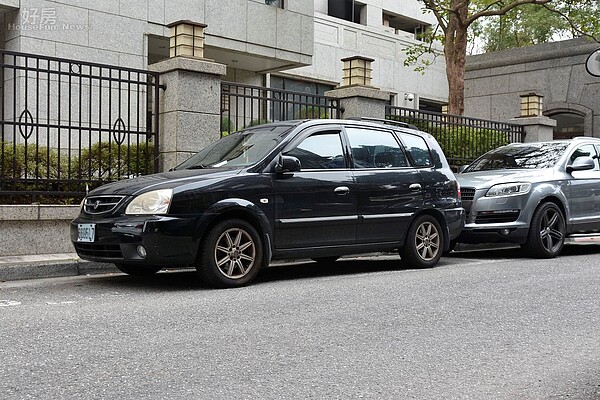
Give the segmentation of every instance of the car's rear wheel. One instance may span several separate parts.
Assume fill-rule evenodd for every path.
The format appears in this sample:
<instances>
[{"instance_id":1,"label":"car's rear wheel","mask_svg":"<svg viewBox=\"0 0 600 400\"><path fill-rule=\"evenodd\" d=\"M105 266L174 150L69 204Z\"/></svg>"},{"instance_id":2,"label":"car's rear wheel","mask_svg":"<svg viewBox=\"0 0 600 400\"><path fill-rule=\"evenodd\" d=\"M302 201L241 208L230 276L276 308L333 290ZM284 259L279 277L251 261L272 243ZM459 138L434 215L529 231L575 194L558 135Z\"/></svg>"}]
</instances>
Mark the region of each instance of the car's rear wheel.
<instances>
[{"instance_id":1,"label":"car's rear wheel","mask_svg":"<svg viewBox=\"0 0 600 400\"><path fill-rule=\"evenodd\" d=\"M552 258L556 256L561 252L564 245L566 230L565 220L562 212L557 205L551 202L547 202L540 205L536 210L532 218L526 243L521 247L530 255L537 258Z\"/></svg>"},{"instance_id":2,"label":"car's rear wheel","mask_svg":"<svg viewBox=\"0 0 600 400\"><path fill-rule=\"evenodd\" d=\"M443 236L441 227L437 219L430 215L425 214L419 217L412 223L408 231L405 244L400 253L403 263L414 268L427 268L435 266L440 259L444 247Z\"/></svg>"},{"instance_id":3,"label":"car's rear wheel","mask_svg":"<svg viewBox=\"0 0 600 400\"><path fill-rule=\"evenodd\" d=\"M150 276L155 274L162 269L158 266L133 265L115 264L115 265L120 271L129 275L136 276Z\"/></svg>"},{"instance_id":4,"label":"car's rear wheel","mask_svg":"<svg viewBox=\"0 0 600 400\"><path fill-rule=\"evenodd\" d=\"M196 268L202 280L207 284L213 287L222 288L238 287L247 284L255 278L262 263L263 255L263 247L258 232L250 223L239 219L231 219L220 222L212 228L206 237L202 246L200 258Z\"/></svg>"}]
</instances>

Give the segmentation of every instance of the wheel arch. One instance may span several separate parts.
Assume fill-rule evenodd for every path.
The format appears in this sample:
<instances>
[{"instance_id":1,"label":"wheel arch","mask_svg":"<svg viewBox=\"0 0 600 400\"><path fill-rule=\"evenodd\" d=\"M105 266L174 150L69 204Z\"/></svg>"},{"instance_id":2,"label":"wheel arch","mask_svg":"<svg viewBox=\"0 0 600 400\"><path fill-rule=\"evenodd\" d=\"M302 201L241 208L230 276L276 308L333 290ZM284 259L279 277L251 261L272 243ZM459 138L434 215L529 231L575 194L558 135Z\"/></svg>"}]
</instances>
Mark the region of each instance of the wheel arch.
<instances>
[{"instance_id":1,"label":"wheel arch","mask_svg":"<svg viewBox=\"0 0 600 400\"><path fill-rule=\"evenodd\" d=\"M199 223L198 222L197 233L196 260L200 255L200 248L206 235L219 223L225 220L232 219L241 219L251 224L257 231L261 238L264 251L263 264L268 264L272 257L272 230L267 215L255 204L247 200L241 199L226 199L218 202L207 209Z\"/></svg>"},{"instance_id":2,"label":"wheel arch","mask_svg":"<svg viewBox=\"0 0 600 400\"><path fill-rule=\"evenodd\" d=\"M559 208L565 219L565 222L568 228L569 224L568 221L570 220L567 208L563 202L560 198L554 195L550 195L540 199L533 210L532 210L531 214L529 218L528 225L529 226L531 225L531 221L535 212L539 207L545 203L551 202L555 204Z\"/></svg>"},{"instance_id":3,"label":"wheel arch","mask_svg":"<svg viewBox=\"0 0 600 400\"><path fill-rule=\"evenodd\" d=\"M445 252L449 250L450 243L450 239L449 228L443 215L439 210L435 209L426 209L415 214L411 222L411 226L416 219L423 215L429 215L435 218L439 223L442 230L443 236L444 246L443 251ZM407 245L406 244L407 237L405 237L403 242L403 246Z\"/></svg>"}]
</instances>

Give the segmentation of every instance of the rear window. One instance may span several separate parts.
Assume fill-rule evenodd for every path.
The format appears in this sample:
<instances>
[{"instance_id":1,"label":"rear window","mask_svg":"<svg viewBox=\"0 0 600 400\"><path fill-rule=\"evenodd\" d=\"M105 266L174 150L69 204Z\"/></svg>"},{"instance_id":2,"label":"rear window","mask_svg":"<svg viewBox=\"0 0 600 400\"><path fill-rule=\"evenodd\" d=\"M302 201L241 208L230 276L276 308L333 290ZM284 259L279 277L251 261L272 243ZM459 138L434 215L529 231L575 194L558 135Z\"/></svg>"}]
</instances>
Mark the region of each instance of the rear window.
<instances>
[{"instance_id":1,"label":"rear window","mask_svg":"<svg viewBox=\"0 0 600 400\"><path fill-rule=\"evenodd\" d=\"M415 167L422 167L431 166L432 164L430 151L425 140L419 136L402 132L398 134L406 147L406 149L412 160Z\"/></svg>"}]
</instances>

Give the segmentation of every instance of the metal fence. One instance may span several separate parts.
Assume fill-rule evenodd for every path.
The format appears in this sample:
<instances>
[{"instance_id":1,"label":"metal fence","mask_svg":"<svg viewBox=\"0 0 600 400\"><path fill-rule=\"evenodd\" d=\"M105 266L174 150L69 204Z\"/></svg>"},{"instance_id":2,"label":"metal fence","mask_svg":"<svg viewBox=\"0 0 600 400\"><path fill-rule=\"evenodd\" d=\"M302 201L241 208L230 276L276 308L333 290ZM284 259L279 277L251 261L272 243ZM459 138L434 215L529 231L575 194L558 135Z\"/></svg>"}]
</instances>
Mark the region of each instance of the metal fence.
<instances>
[{"instance_id":1,"label":"metal fence","mask_svg":"<svg viewBox=\"0 0 600 400\"><path fill-rule=\"evenodd\" d=\"M338 100L323 95L292 91L228 82L221 82L221 131L222 135L248 127L269 122L311 118L340 118L340 110Z\"/></svg>"},{"instance_id":2,"label":"metal fence","mask_svg":"<svg viewBox=\"0 0 600 400\"><path fill-rule=\"evenodd\" d=\"M5 202L7 198L28 196L34 202L41 196L81 197L85 191L106 182L153 172L157 168L156 151L158 144L158 74L143 70L0 50L0 99L3 105L0 112L0 201Z\"/></svg>"},{"instance_id":3,"label":"metal fence","mask_svg":"<svg viewBox=\"0 0 600 400\"><path fill-rule=\"evenodd\" d=\"M422 130L431 134L436 138L443 150L451 166L457 168L472 161L489 150L499 146L513 142L523 142L525 133L523 126L513 124L439 113L391 106L386 106L386 118L411 124Z\"/></svg>"}]
</instances>

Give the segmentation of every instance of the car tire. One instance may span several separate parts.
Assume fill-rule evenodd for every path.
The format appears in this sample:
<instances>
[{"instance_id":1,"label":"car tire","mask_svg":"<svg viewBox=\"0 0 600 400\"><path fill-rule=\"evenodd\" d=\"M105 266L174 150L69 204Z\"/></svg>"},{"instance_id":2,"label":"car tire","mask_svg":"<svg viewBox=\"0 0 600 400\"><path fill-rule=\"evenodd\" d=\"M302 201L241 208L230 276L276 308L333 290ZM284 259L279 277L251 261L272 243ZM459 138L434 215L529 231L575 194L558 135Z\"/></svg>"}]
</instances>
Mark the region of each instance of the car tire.
<instances>
[{"instance_id":1,"label":"car tire","mask_svg":"<svg viewBox=\"0 0 600 400\"><path fill-rule=\"evenodd\" d=\"M129 275L136 276L150 276L155 274L162 269L158 266L133 265L115 264L115 265L120 271Z\"/></svg>"},{"instance_id":2,"label":"car tire","mask_svg":"<svg viewBox=\"0 0 600 400\"><path fill-rule=\"evenodd\" d=\"M199 262L196 266L197 271L203 282L212 287L219 288L232 288L246 285L254 279L260 268L263 258L263 246L260 236L255 228L250 223L240 219L231 219L220 222L211 229L204 239L202 244Z\"/></svg>"},{"instance_id":3,"label":"car tire","mask_svg":"<svg viewBox=\"0 0 600 400\"><path fill-rule=\"evenodd\" d=\"M329 264L333 263L339 259L339 256L331 256L329 257L318 257L312 258L312 260L320 264Z\"/></svg>"},{"instance_id":4,"label":"car tire","mask_svg":"<svg viewBox=\"0 0 600 400\"><path fill-rule=\"evenodd\" d=\"M530 224L527 240L521 247L531 256L537 258L552 258L557 256L561 252L564 245L566 230L566 226L565 219L562 212L558 206L551 202L541 203L535 211Z\"/></svg>"},{"instance_id":5,"label":"car tire","mask_svg":"<svg viewBox=\"0 0 600 400\"><path fill-rule=\"evenodd\" d=\"M441 226L435 217L426 214L418 217L411 225L407 233L405 244L400 251L401 259L405 265L415 268L429 268L435 266L442 255L444 244L444 240Z\"/></svg>"}]
</instances>

